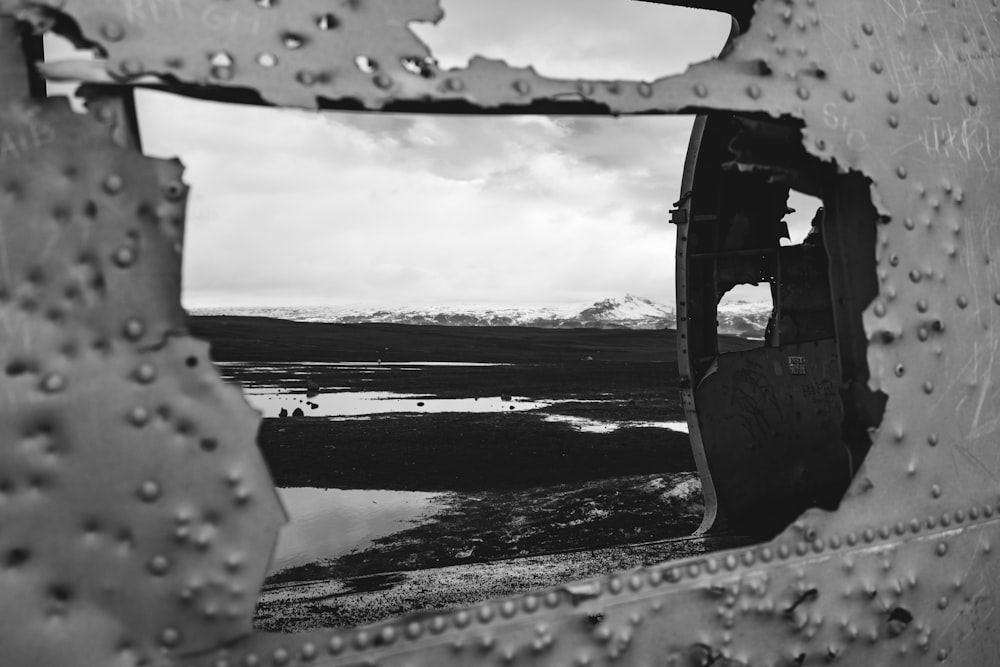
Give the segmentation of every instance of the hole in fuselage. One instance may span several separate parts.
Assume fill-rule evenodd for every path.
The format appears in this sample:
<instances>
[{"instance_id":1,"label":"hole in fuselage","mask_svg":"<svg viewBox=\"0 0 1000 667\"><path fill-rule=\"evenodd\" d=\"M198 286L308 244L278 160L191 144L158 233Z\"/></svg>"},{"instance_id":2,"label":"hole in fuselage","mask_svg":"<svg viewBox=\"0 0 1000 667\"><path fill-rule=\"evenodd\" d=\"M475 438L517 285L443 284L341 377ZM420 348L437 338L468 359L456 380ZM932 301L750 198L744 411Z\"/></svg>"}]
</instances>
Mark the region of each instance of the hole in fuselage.
<instances>
[{"instance_id":1,"label":"hole in fuselage","mask_svg":"<svg viewBox=\"0 0 1000 667\"><path fill-rule=\"evenodd\" d=\"M871 445L869 430L880 424L885 397L868 391L867 342L860 315L876 295L874 247L878 215L870 201L869 183L856 174L843 175L805 154L795 124L720 115L708 117L686 228L686 332L694 402L720 513L716 526L763 537L773 536L808 507L835 510ZM757 328L750 336L732 325L735 308L741 325ZM733 333L751 341L741 345L732 340Z\"/></svg>"}]
</instances>

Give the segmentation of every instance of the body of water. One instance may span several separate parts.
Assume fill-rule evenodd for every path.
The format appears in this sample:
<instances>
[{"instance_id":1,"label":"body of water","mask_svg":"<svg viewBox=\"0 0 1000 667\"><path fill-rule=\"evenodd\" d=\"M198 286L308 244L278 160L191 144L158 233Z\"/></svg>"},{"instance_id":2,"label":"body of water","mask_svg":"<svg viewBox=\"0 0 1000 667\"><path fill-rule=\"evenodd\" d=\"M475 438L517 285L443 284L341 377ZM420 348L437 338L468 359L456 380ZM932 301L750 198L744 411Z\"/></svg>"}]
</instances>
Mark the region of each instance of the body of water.
<instances>
[{"instance_id":1,"label":"body of water","mask_svg":"<svg viewBox=\"0 0 1000 667\"><path fill-rule=\"evenodd\" d=\"M264 417L279 417L284 409L290 416L297 407L307 417L344 417L396 413L439 413L452 412L473 413L527 411L551 406L552 402L534 401L521 397L513 397L509 400L496 397L445 399L419 395L387 392L345 392L323 393L311 397L301 392L296 393L275 388L253 387L244 389L244 393L251 405L262 413Z\"/></svg>"},{"instance_id":2,"label":"body of water","mask_svg":"<svg viewBox=\"0 0 1000 667\"><path fill-rule=\"evenodd\" d=\"M368 546L374 539L408 529L421 519L433 515L437 508L436 502L445 494L386 490L354 490L303 488L280 488L278 493L289 515L289 523L283 527L271 568L272 572L325 559L335 558L356 549Z\"/></svg>"}]
</instances>

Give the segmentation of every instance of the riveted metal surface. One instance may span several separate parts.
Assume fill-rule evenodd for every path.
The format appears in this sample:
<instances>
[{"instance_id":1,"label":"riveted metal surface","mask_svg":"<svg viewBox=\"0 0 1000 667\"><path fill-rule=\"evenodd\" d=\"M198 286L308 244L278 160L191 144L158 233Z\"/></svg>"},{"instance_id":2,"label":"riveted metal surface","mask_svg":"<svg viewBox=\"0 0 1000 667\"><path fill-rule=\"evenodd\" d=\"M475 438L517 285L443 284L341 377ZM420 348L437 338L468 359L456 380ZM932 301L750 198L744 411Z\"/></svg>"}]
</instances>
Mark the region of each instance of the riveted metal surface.
<instances>
[{"instance_id":1,"label":"riveted metal surface","mask_svg":"<svg viewBox=\"0 0 1000 667\"><path fill-rule=\"evenodd\" d=\"M405 24L440 17L435 2L358 3L282 2L65 2L55 4L109 54L108 74L125 82L144 73L172 73L174 84L210 84L198 94L226 97L226 86L254 91L266 102L298 106L386 106L462 100L474 108L524 110L552 101L582 110L627 113L717 109L761 113L801 120L804 146L812 155L870 179L872 200L885 219L876 232L879 296L864 312L872 388L889 395L885 416L861 471L838 512L811 511L768 545L621 575L472 609L351 631L293 637L254 635L190 662L209 665L316 664L559 664L796 665L840 661L844 664L990 664L996 655L995 604L998 475L996 358L1000 278L996 271L998 54L1000 27L996 0L760 0L750 28L724 57L655 83L551 81L480 58L466 70L438 72ZM246 605L232 622L205 618L206 605L166 604L199 576L214 596L227 575L211 557L166 546L182 502L201 509L238 498L239 481L186 451L177 415L189 416L199 437L231 417L235 426L218 436L220 455L250 434L244 406L215 387L215 377L185 368L193 343L173 338L151 349L121 339L121 326L152 343L176 327L176 254L161 273L130 272L115 283L113 264L77 266L72 244L46 235L69 156L87 156L88 192L147 192L131 181L154 164L124 152L114 154L135 168L112 173L92 124L52 110L31 116L57 130L51 137L14 106L4 173L24 185L3 199L9 283L6 354L32 355L38 365L5 380L4 470L18 470L10 530L4 522L0 644L17 647L18 665L68 658L74 640L110 663L124 640L142 651L159 642L200 648L247 625ZM241 576L252 598L269 545L248 511L225 506L216 527L254 559ZM85 306L47 317L59 303L50 275L64 280L76 270L94 290L93 274L105 275L105 297L84 290ZM127 228L95 227L83 242L99 257L130 265ZM72 454L95 441L105 454L46 471L46 444L65 434ZM119 524L134 530L133 557L101 558ZM138 396L168 402L167 416L135 410ZM87 507L97 508L104 522L70 524ZM152 436L123 435L123 414ZM43 4L0 0L0 9L14 12ZM79 592L49 579L71 572ZM68 620L55 631L45 618L53 610ZM85 420L103 408L110 415L96 426ZM263 476L249 463L245 474L263 486ZM51 430L33 428L47 416L56 421ZM130 591L101 593L105 581ZM157 262L145 244L139 257Z\"/></svg>"},{"instance_id":2,"label":"riveted metal surface","mask_svg":"<svg viewBox=\"0 0 1000 667\"><path fill-rule=\"evenodd\" d=\"M484 604L470 610L423 616L351 631L317 632L294 636L262 635L204 657L203 665L283 664L472 665L493 664L726 666L828 664L936 664L943 658L964 665L991 665L991 634L996 629L994 584L1000 569L992 544L998 532L997 520L981 521L944 531L924 530L873 537L850 548L844 541L837 548L789 541L624 573L571 587Z\"/></svg>"},{"instance_id":3,"label":"riveted metal surface","mask_svg":"<svg viewBox=\"0 0 1000 667\"><path fill-rule=\"evenodd\" d=\"M112 142L111 130L94 117L74 114L64 100L45 103L14 102L0 111L0 372L4 373L0 418L0 641L4 665L77 665L130 664L171 651L203 650L249 630L249 621L282 515L268 474L253 443L258 419L236 390L223 384L209 361L205 344L183 337L184 315L179 305L180 259L186 192L179 163L147 159Z\"/></svg>"}]
</instances>

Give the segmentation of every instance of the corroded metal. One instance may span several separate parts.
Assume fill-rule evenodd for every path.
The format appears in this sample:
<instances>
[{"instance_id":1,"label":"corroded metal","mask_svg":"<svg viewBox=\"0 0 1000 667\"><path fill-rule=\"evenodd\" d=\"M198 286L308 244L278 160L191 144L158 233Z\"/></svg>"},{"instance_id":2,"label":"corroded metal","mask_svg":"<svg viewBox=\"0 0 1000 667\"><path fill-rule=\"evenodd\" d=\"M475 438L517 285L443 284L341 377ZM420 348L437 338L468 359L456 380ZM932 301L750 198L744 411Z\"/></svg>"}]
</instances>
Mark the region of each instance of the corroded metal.
<instances>
[{"instance_id":1,"label":"corroded metal","mask_svg":"<svg viewBox=\"0 0 1000 667\"><path fill-rule=\"evenodd\" d=\"M28 20L57 17L53 24L107 50L107 76L126 84L145 74L171 74L162 84L189 94L299 106L509 110L568 109L614 113L717 111L756 113L800 124L803 147L813 158L870 181L870 199L881 217L874 252L879 295L863 311L870 389L889 396L882 423L872 434L871 450L837 511L810 510L770 543L447 613L345 632L293 636L243 635L273 536L277 505L250 446L254 418L205 366L203 348L181 336L176 282L182 201L177 166L146 160L112 145L101 125L58 108L5 101L2 217L5 300L2 474L12 479L0 503L0 643L17 664L130 664L137 655L166 663L217 665L308 664L650 664L685 665L918 664L990 665L996 656L997 484L1000 473L997 366L1000 277L997 272L998 51L1000 11L991 0L760 0L749 28L723 57L657 83L554 81L478 58L465 70L439 72L405 24L441 16L435 2L117 2L0 0L0 9ZM217 538L199 552L202 528Z\"/></svg>"}]
</instances>

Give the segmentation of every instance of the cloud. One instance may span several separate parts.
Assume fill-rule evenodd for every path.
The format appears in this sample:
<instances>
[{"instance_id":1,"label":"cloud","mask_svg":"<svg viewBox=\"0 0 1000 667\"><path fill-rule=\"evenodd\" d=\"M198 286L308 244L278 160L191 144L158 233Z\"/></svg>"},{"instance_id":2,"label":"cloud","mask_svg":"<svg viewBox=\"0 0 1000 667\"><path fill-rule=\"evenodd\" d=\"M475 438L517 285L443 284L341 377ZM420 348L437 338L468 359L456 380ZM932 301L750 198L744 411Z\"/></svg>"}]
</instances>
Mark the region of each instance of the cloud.
<instances>
[{"instance_id":1,"label":"cloud","mask_svg":"<svg viewBox=\"0 0 1000 667\"><path fill-rule=\"evenodd\" d=\"M464 66L471 56L478 54L506 60L514 66L534 65L542 75L571 78L620 78L649 80L684 71L688 65L716 56L728 37L731 19L725 14L630 0L506 0L502 2L463 0L443 0L444 18L438 25L414 24L413 29L429 46L442 65L451 67Z\"/></svg>"},{"instance_id":2,"label":"cloud","mask_svg":"<svg viewBox=\"0 0 1000 667\"><path fill-rule=\"evenodd\" d=\"M451 116L308 112L206 103L153 92L140 94L140 111L147 153L183 159L192 188L185 262L185 300L189 305L366 304L374 306L471 303L537 305L594 300L628 292L673 301L674 229L667 224L670 206L677 198L692 119L666 117L614 118ZM447 17L431 41L448 59L472 46L509 51L550 64L566 57L581 75L650 77L650 66L679 67L719 50L721 21L711 14L630 1L574 0L573 4L519 0L499 3L445 2Z\"/></svg>"}]
</instances>

